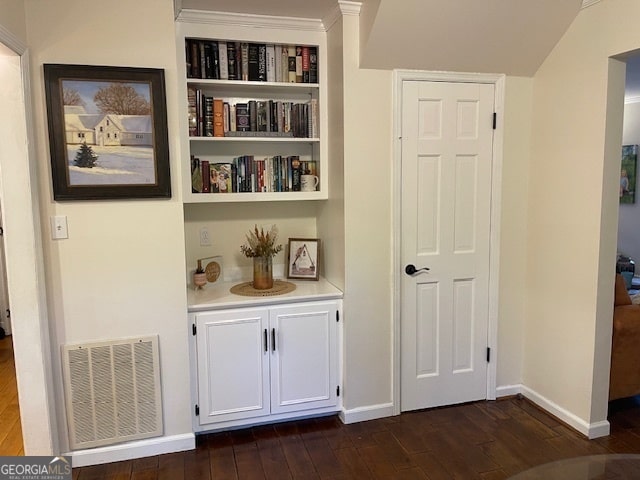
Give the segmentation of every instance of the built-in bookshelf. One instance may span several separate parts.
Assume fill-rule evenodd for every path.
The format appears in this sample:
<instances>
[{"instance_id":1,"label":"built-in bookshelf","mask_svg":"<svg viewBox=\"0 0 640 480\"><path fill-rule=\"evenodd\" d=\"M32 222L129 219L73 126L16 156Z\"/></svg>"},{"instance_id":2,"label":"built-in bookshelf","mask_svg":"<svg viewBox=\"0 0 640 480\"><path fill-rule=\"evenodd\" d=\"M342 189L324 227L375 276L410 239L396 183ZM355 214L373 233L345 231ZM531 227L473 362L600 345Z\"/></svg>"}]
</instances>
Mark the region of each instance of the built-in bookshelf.
<instances>
[{"instance_id":1,"label":"built-in bookshelf","mask_svg":"<svg viewBox=\"0 0 640 480\"><path fill-rule=\"evenodd\" d=\"M183 87L184 114L181 118L183 197L184 203L308 200L327 199L329 175L326 159L327 144L326 61L325 32L314 27L306 29L294 24L290 27L264 25L261 18L243 18L242 25L235 25L227 18L217 18L215 14L207 14L205 21L178 18L177 28L178 64L184 66ZM261 28L254 28L251 22L259 22Z\"/></svg>"}]
</instances>

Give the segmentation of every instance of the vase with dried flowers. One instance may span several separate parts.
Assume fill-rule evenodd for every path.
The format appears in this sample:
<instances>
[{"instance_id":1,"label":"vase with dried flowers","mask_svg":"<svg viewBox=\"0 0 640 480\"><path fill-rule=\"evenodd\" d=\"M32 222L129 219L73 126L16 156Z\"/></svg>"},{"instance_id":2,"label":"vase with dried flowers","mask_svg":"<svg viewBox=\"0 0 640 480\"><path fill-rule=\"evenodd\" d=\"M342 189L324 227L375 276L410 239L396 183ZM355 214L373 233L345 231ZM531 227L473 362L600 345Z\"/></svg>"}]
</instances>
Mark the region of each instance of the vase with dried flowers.
<instances>
[{"instance_id":1,"label":"vase with dried flowers","mask_svg":"<svg viewBox=\"0 0 640 480\"><path fill-rule=\"evenodd\" d=\"M243 254L249 258L253 258L253 288L260 290L269 289L273 287L273 277L272 260L275 255L280 252L283 248L281 244L276 244L278 233L277 228L274 224L269 231L265 232L263 228L258 229L256 224L254 229L246 235L247 242L240 247Z\"/></svg>"},{"instance_id":2,"label":"vase with dried flowers","mask_svg":"<svg viewBox=\"0 0 640 480\"><path fill-rule=\"evenodd\" d=\"M202 289L207 283L206 273L202 266L201 259L197 259L197 267L194 273L193 278L194 286L196 290Z\"/></svg>"}]
</instances>

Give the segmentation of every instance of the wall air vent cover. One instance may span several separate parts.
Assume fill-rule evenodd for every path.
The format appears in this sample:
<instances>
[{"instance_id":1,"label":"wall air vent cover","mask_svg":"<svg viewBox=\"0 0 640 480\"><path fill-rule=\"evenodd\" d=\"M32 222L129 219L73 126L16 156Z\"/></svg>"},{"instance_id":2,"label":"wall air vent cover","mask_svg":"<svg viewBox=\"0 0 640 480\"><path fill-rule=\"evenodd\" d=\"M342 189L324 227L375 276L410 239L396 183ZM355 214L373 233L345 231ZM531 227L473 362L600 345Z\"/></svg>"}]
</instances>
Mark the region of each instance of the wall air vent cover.
<instances>
[{"instance_id":1,"label":"wall air vent cover","mask_svg":"<svg viewBox=\"0 0 640 480\"><path fill-rule=\"evenodd\" d=\"M62 347L66 409L71 449L75 450L158 436L163 434L158 345L158 336L148 336L86 344L66 345Z\"/></svg>"}]
</instances>

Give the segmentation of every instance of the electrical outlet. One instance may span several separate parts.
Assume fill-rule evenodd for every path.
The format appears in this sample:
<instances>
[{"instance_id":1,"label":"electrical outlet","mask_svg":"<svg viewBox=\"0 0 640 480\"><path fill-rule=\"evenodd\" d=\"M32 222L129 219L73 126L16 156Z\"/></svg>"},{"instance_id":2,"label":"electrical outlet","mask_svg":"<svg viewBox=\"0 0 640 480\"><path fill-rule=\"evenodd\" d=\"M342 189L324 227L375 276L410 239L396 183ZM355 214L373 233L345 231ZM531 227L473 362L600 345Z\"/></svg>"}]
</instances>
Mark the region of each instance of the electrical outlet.
<instances>
[{"instance_id":1,"label":"electrical outlet","mask_svg":"<svg viewBox=\"0 0 640 480\"><path fill-rule=\"evenodd\" d=\"M211 246L212 244L210 233L208 227L201 227L200 230L200 246Z\"/></svg>"},{"instance_id":2,"label":"electrical outlet","mask_svg":"<svg viewBox=\"0 0 640 480\"><path fill-rule=\"evenodd\" d=\"M68 237L67 216L51 216L51 227L52 239L67 239Z\"/></svg>"}]
</instances>

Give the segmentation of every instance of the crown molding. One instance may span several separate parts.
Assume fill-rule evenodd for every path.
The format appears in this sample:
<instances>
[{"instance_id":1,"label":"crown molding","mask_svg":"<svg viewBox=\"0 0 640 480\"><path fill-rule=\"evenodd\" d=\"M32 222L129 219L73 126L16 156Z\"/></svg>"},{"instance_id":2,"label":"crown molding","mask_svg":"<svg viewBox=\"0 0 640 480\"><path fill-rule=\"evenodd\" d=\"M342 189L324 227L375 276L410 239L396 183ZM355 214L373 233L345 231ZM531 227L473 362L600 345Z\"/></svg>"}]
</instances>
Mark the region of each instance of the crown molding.
<instances>
[{"instance_id":1,"label":"crown molding","mask_svg":"<svg viewBox=\"0 0 640 480\"><path fill-rule=\"evenodd\" d=\"M354 15L359 16L361 10L362 4L361 2L350 1L344 0L338 0L338 6L340 10L343 15Z\"/></svg>"},{"instance_id":2,"label":"crown molding","mask_svg":"<svg viewBox=\"0 0 640 480\"><path fill-rule=\"evenodd\" d=\"M335 6L323 19L324 27L326 31L330 30L334 23L343 16L350 15L359 16L360 14L362 3L344 0L339 0Z\"/></svg>"},{"instance_id":3,"label":"crown molding","mask_svg":"<svg viewBox=\"0 0 640 480\"><path fill-rule=\"evenodd\" d=\"M188 23L193 23L239 27L267 28L272 29L296 30L320 32L324 32L325 28L322 21L318 19L261 15L210 11L190 9L183 9L177 16L176 21Z\"/></svg>"},{"instance_id":4,"label":"crown molding","mask_svg":"<svg viewBox=\"0 0 640 480\"><path fill-rule=\"evenodd\" d=\"M602 0L582 0L582 4L581 8L583 9L588 7Z\"/></svg>"},{"instance_id":5,"label":"crown molding","mask_svg":"<svg viewBox=\"0 0 640 480\"><path fill-rule=\"evenodd\" d=\"M28 47L17 37L10 31L4 27L5 26L0 25L0 42L17 54L20 55L24 54Z\"/></svg>"}]
</instances>

